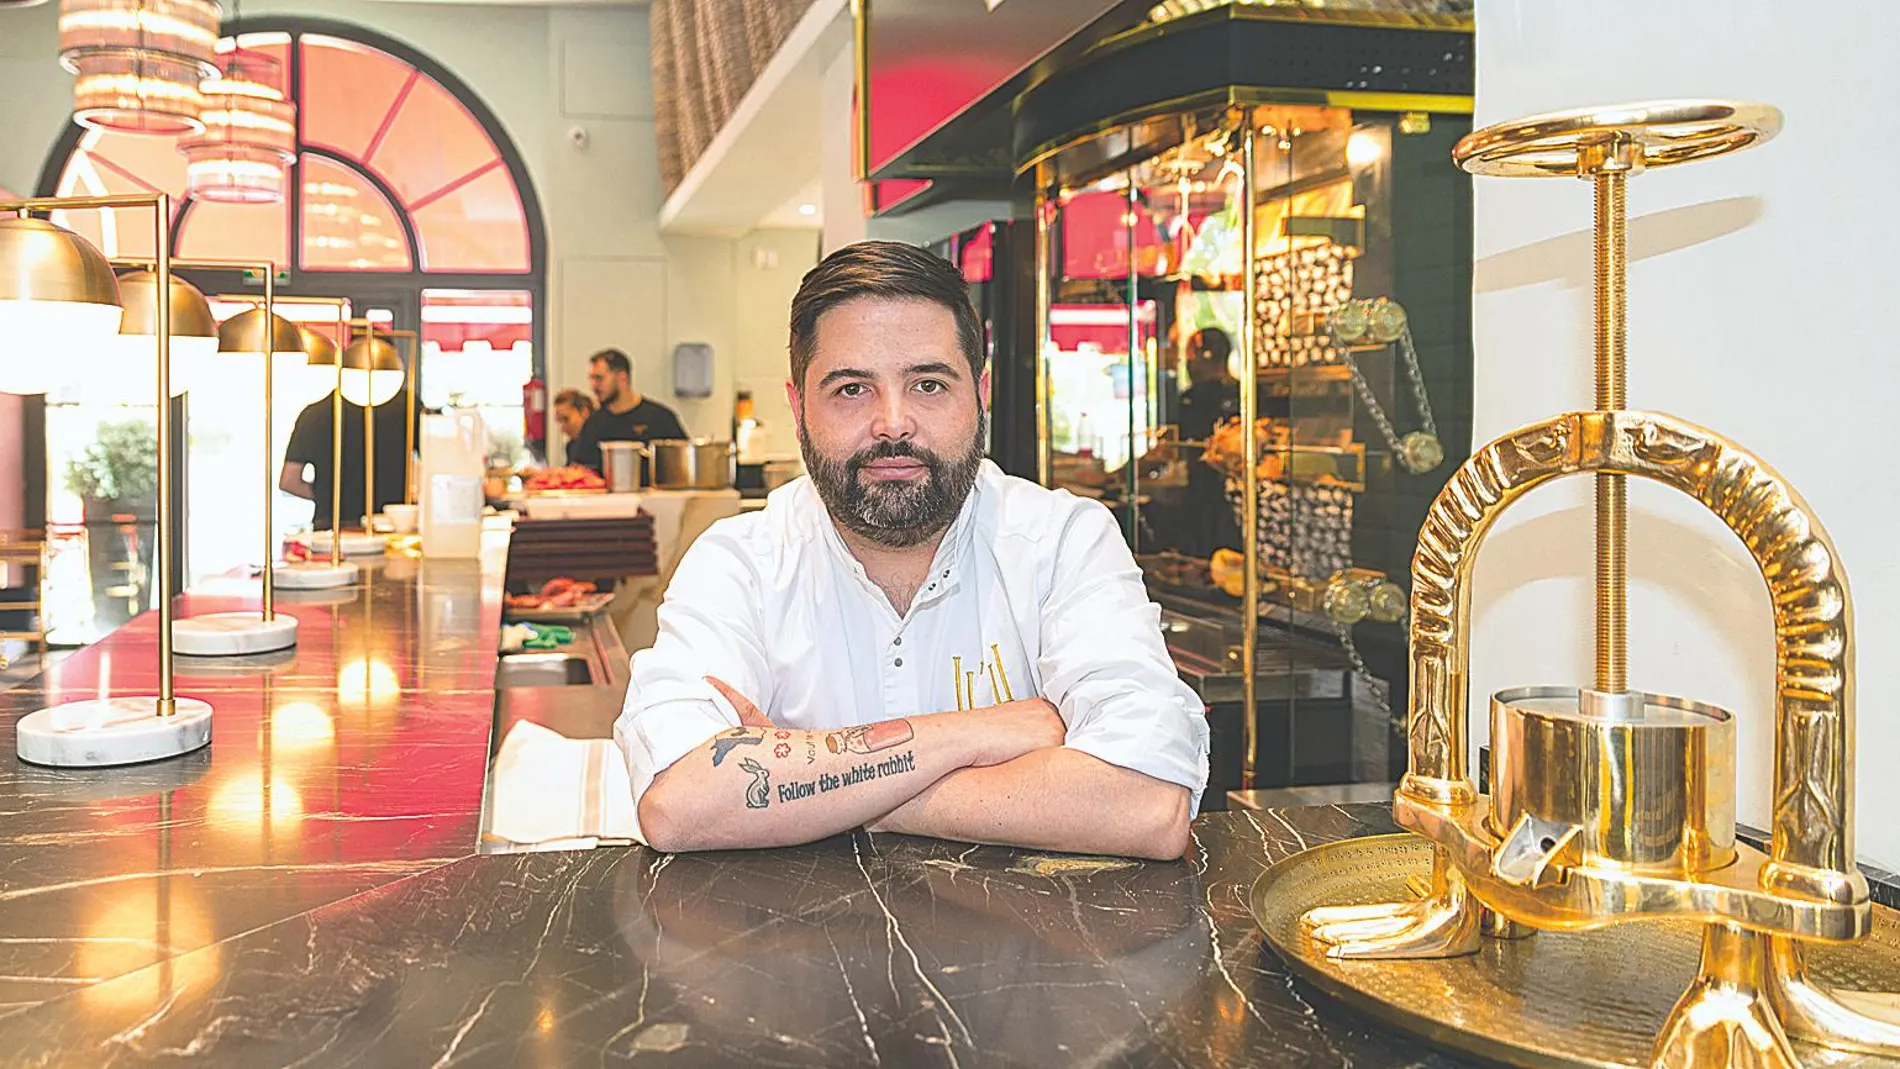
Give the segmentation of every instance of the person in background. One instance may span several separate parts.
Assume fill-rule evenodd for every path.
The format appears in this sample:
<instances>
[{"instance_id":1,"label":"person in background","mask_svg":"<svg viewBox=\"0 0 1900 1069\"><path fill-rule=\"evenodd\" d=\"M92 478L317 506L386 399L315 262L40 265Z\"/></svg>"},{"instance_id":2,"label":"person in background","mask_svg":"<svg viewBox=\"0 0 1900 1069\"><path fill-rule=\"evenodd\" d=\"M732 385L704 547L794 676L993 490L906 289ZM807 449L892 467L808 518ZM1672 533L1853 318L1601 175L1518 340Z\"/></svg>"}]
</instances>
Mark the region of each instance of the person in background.
<instances>
[{"instance_id":1,"label":"person in background","mask_svg":"<svg viewBox=\"0 0 1900 1069\"><path fill-rule=\"evenodd\" d=\"M856 828L1039 849L1171 860L1182 857L1208 774L1209 730L1202 701L1177 675L1134 557L1103 505L1006 475L983 455L988 387L981 328L958 269L922 249L894 242L863 242L835 251L805 276L791 306L789 401L809 475L775 490L764 509L718 521L688 547L665 593L656 642L636 654L615 739L627 759L640 839L660 851L770 847L809 842Z\"/></svg>"},{"instance_id":2,"label":"person in background","mask_svg":"<svg viewBox=\"0 0 1900 1069\"><path fill-rule=\"evenodd\" d=\"M302 409L292 429L279 479L279 489L294 496L314 502L313 530L331 530L333 395L328 395ZM400 395L375 407L376 466L374 511L404 499L406 469L403 457L408 430ZM364 500L364 408L345 399L343 406L343 433L341 501L344 529L360 526Z\"/></svg>"},{"instance_id":3,"label":"person in background","mask_svg":"<svg viewBox=\"0 0 1900 1069\"><path fill-rule=\"evenodd\" d=\"M577 388L565 388L555 396L553 404L553 416L571 450L573 444L579 437L586 420L597 410L593 398Z\"/></svg>"},{"instance_id":4,"label":"person in background","mask_svg":"<svg viewBox=\"0 0 1900 1069\"><path fill-rule=\"evenodd\" d=\"M1186 520L1181 529L1180 550L1188 556L1207 557L1217 548L1238 546L1239 530L1225 495L1225 474L1200 460L1201 451L1218 425L1240 413L1240 387L1229 366L1233 346L1226 332L1214 326L1196 331L1187 341L1189 387L1180 395L1178 423L1180 440L1197 444L1186 452L1189 457Z\"/></svg>"},{"instance_id":5,"label":"person in background","mask_svg":"<svg viewBox=\"0 0 1900 1069\"><path fill-rule=\"evenodd\" d=\"M571 439L567 447L567 462L586 466L598 472L602 467L600 443L604 441L649 441L686 438L687 434L676 413L671 409L636 392L631 385L631 363L626 354L616 349L604 349L590 357L588 381L600 407L586 419L578 435Z\"/></svg>"}]
</instances>

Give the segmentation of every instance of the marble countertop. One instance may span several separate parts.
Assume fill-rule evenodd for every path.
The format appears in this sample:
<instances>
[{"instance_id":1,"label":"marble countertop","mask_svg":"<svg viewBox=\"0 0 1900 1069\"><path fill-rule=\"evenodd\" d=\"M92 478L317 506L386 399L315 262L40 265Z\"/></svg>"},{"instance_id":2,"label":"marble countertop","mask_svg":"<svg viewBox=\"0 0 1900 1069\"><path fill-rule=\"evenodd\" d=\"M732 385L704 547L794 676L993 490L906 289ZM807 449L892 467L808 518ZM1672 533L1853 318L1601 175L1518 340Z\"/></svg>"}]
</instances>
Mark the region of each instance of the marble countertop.
<instances>
[{"instance_id":1,"label":"marble countertop","mask_svg":"<svg viewBox=\"0 0 1900 1069\"><path fill-rule=\"evenodd\" d=\"M1381 806L1351 806L1212 814L1199 819L1189 862L1166 864L1103 861L862 833L777 852L663 856L638 848L475 857L443 863L0 1018L0 1062L10 1065L149 1065L188 1057L210 1066L617 1065L639 1058L671 1065L890 1066L1168 1065L1449 1069L1462 1064L1335 1008L1293 984L1263 943L1246 907L1247 890L1268 861L1313 843L1391 829Z\"/></svg>"},{"instance_id":2,"label":"marble countertop","mask_svg":"<svg viewBox=\"0 0 1900 1069\"><path fill-rule=\"evenodd\" d=\"M23 764L15 757L14 726L20 715L42 706L105 694L155 693L157 618L149 613L21 687L0 694L0 1038L1 1047L17 1035L22 1014L38 1004L149 967L166 968L181 956L467 856L477 840L493 710L503 562L491 551L486 560L365 559L365 580L336 591L279 591L278 608L300 620L298 647L245 658L178 658L176 693L209 701L214 709L212 746L177 759L112 769L54 769ZM249 596L218 594L181 597L179 616L255 607L255 582Z\"/></svg>"},{"instance_id":3,"label":"marble countertop","mask_svg":"<svg viewBox=\"0 0 1900 1069\"><path fill-rule=\"evenodd\" d=\"M297 649L259 658L182 661L177 691L214 704L213 746L184 759L110 770L43 769L12 758L12 725L21 713L58 700L155 688L155 621L148 615L24 688L0 694L0 1066L386 1066L617 1065L636 1058L678 1065L943 1066L1087 1065L1449 1067L1461 1064L1366 1023L1289 983L1246 911L1247 890L1268 862L1312 843L1391 829L1381 805L1217 813L1200 818L1186 863L1106 862L861 832L790 850L667 857L640 848L478 855L482 789L497 716L494 670L503 568L492 554L484 561L373 560L364 583L341 591L279 595L302 629ZM241 595L183 598L184 614L242 607Z\"/></svg>"}]
</instances>

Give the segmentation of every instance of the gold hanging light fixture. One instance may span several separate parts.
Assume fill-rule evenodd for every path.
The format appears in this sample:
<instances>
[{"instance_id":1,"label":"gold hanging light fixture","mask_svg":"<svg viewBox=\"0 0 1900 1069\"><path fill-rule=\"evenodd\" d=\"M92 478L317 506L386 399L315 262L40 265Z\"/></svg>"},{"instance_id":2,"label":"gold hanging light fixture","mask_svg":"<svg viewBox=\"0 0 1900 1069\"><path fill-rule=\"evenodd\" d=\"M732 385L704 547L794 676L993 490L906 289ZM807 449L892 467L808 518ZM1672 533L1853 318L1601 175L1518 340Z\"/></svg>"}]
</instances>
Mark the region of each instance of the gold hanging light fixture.
<instances>
[{"instance_id":1,"label":"gold hanging light fixture","mask_svg":"<svg viewBox=\"0 0 1900 1069\"><path fill-rule=\"evenodd\" d=\"M237 45L225 60L220 75L203 83L203 131L180 140L179 151L185 156L188 185L194 199L234 203L273 203L283 200L287 170L294 158L296 141L296 108L278 87L278 64L267 56L251 53Z\"/></svg>"},{"instance_id":2,"label":"gold hanging light fixture","mask_svg":"<svg viewBox=\"0 0 1900 1069\"><path fill-rule=\"evenodd\" d=\"M165 136L195 134L203 130L201 81L218 73L214 60L221 12L215 0L61 0L59 30L60 63L75 75L73 120L83 126L125 133Z\"/></svg>"}]
</instances>

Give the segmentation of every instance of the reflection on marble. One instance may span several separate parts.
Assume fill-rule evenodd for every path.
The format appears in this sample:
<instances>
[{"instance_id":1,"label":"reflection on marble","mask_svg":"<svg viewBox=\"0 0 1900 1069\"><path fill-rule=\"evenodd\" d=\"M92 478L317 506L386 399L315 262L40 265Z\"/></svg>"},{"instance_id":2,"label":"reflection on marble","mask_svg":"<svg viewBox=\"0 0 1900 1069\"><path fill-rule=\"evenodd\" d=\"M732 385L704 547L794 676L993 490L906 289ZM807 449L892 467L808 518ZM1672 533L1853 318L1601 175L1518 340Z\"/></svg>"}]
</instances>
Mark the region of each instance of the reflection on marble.
<instances>
[{"instance_id":1,"label":"reflection on marble","mask_svg":"<svg viewBox=\"0 0 1900 1069\"><path fill-rule=\"evenodd\" d=\"M17 719L35 708L76 699L157 691L156 616L148 613L96 646L70 656L38 679L0 695L0 885L0 1015L151 966L170 968L177 957L469 855L477 839L490 725L502 575L494 561L392 561L374 568L335 605L281 604L301 625L297 648L255 657L179 659L176 692L213 705L213 744L179 759L111 769L57 769L23 764L12 756ZM181 597L180 615L257 608L254 594Z\"/></svg>"},{"instance_id":2,"label":"reflection on marble","mask_svg":"<svg viewBox=\"0 0 1900 1069\"><path fill-rule=\"evenodd\" d=\"M639 848L467 858L236 938L0 1020L0 1063L143 1066L190 1053L203 1065L615 1065L643 1057L674 1065L886 1066L1083 1065L1446 1067L1464 1065L1308 998L1264 948L1246 907L1247 890L1267 862L1308 844L1391 829L1381 806L1211 814L1200 819L1191 862L1167 865L1085 859L861 833L791 850L667 857Z\"/></svg>"}]
</instances>

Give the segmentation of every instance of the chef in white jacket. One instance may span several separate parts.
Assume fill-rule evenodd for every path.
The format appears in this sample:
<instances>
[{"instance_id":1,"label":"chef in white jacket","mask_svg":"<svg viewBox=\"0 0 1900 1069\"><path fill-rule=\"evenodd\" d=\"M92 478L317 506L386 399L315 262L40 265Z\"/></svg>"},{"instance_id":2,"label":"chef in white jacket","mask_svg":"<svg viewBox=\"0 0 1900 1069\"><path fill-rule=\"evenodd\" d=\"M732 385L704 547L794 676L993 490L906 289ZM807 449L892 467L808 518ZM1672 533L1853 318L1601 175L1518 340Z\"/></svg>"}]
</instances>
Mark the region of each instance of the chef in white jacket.
<instances>
[{"instance_id":1,"label":"chef in white jacket","mask_svg":"<svg viewBox=\"0 0 1900 1069\"><path fill-rule=\"evenodd\" d=\"M1004 845L1160 859L1182 857L1207 774L1208 732L1203 704L1175 673L1135 561L1103 505L1005 475L982 456L988 383L979 324L952 265L908 244L866 241L835 252L807 274L791 307L789 394L809 475L774 491L765 509L718 522L691 545L666 592L655 645L638 653L615 738L627 760L642 840L663 851L727 849L804 843L858 827Z\"/></svg>"}]
</instances>

